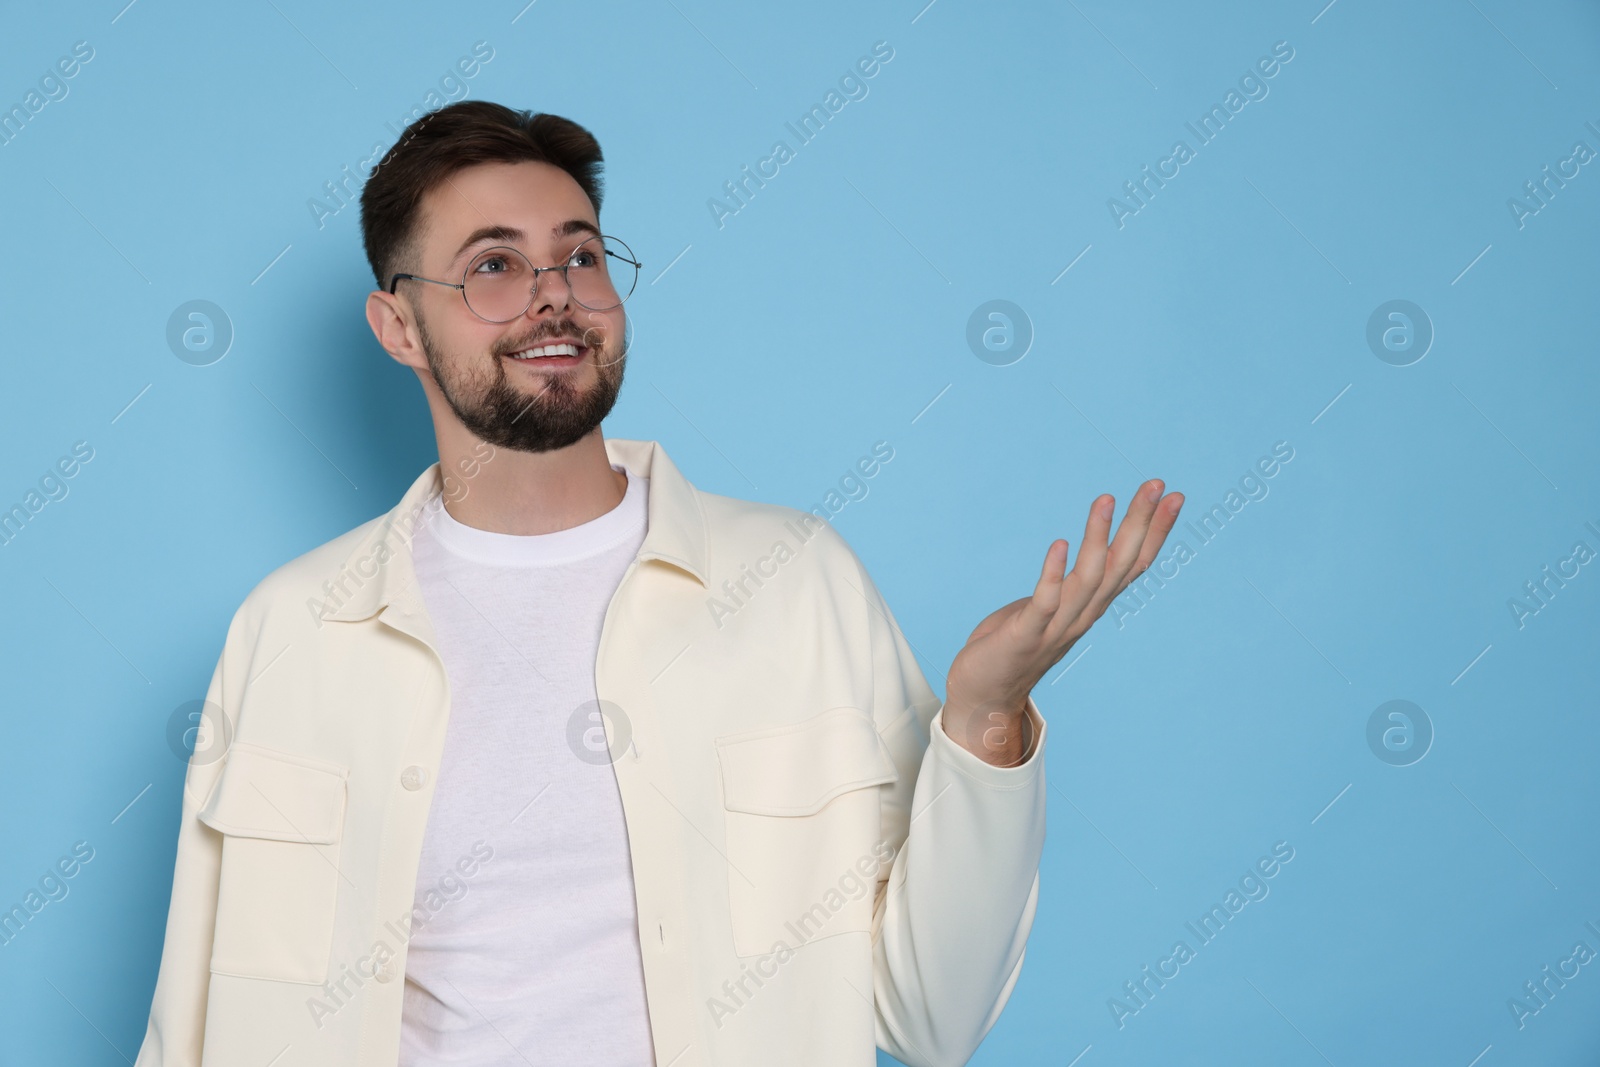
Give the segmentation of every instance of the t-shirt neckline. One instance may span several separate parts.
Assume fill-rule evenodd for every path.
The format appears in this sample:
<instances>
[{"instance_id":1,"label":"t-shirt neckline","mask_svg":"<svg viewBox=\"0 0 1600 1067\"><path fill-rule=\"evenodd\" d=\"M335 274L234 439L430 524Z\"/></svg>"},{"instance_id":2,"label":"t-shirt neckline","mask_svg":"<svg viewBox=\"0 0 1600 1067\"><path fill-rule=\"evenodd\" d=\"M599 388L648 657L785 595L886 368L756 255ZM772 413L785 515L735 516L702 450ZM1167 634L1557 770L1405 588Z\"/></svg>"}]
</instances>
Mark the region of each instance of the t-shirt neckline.
<instances>
[{"instance_id":1,"label":"t-shirt neckline","mask_svg":"<svg viewBox=\"0 0 1600 1067\"><path fill-rule=\"evenodd\" d=\"M521 535L484 530L463 523L452 516L444 506L442 496L436 503L429 527L434 538L441 547L453 555L483 564L513 567L534 567L566 564L600 554L643 529L646 523L646 493L649 479L636 476L624 466L613 463L610 468L624 474L628 480L625 494L617 506L593 519L570 528L543 534Z\"/></svg>"}]
</instances>

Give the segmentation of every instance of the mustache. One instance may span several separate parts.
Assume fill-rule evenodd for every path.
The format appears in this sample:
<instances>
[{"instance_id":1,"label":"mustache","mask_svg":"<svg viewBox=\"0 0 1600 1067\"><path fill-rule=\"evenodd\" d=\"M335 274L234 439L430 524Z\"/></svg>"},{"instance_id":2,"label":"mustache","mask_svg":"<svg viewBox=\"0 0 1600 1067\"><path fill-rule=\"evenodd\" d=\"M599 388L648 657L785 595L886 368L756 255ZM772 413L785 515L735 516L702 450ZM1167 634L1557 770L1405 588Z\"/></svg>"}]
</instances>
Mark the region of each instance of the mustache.
<instances>
[{"instance_id":1,"label":"mustache","mask_svg":"<svg viewBox=\"0 0 1600 1067\"><path fill-rule=\"evenodd\" d=\"M552 339L562 337L583 336L584 332L579 330L575 322L569 319L548 322L526 336L499 346L498 355L509 355Z\"/></svg>"},{"instance_id":2,"label":"mustache","mask_svg":"<svg viewBox=\"0 0 1600 1067\"><path fill-rule=\"evenodd\" d=\"M553 339L577 337L583 345L592 349L606 347L609 341L609 328L602 324L581 327L570 318L547 323L526 336L499 346L496 355L508 355L537 345Z\"/></svg>"},{"instance_id":3,"label":"mustache","mask_svg":"<svg viewBox=\"0 0 1600 1067\"><path fill-rule=\"evenodd\" d=\"M601 355L607 357L601 366L606 366L620 361L627 352L626 333L623 332L624 342L620 350L614 351L611 342L610 328L602 323L580 328L571 318L548 323L522 338L498 347L495 356L504 357L553 339L577 337L583 345L591 350L591 355Z\"/></svg>"}]
</instances>

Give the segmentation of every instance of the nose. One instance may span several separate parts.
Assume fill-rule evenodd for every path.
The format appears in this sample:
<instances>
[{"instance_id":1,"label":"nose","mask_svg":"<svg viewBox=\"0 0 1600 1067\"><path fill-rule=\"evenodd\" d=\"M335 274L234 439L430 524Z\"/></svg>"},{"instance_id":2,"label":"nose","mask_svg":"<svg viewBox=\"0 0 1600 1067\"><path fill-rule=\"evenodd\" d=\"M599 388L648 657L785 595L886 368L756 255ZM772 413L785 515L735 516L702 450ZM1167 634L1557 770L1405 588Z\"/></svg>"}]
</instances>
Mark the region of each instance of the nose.
<instances>
[{"instance_id":1,"label":"nose","mask_svg":"<svg viewBox=\"0 0 1600 1067\"><path fill-rule=\"evenodd\" d=\"M526 315L533 318L539 318L547 312L555 313L568 311L573 303L573 296L564 271L559 267L535 268L533 294Z\"/></svg>"}]
</instances>

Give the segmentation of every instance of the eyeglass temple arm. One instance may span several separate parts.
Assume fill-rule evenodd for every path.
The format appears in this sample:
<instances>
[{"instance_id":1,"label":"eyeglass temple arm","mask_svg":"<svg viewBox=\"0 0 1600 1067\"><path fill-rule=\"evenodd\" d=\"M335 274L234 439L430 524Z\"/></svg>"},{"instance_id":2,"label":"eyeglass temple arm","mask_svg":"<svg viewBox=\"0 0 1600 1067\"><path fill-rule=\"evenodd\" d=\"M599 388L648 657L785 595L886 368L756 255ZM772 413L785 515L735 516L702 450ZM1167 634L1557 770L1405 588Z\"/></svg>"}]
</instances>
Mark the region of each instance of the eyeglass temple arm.
<instances>
[{"instance_id":1,"label":"eyeglass temple arm","mask_svg":"<svg viewBox=\"0 0 1600 1067\"><path fill-rule=\"evenodd\" d=\"M397 281L408 279L422 281L442 285L458 290L465 289L463 284L440 281L425 278L413 274L403 273L398 273L392 277L388 292L393 295Z\"/></svg>"}]
</instances>

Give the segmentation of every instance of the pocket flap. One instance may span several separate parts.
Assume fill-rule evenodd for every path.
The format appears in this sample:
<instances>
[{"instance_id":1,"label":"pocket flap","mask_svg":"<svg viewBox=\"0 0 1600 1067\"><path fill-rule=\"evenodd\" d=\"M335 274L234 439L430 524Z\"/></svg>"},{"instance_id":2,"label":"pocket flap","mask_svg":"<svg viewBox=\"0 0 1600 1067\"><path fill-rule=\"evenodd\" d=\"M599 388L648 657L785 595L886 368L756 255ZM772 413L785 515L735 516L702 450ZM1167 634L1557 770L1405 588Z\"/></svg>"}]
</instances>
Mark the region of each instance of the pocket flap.
<instances>
[{"instance_id":1,"label":"pocket flap","mask_svg":"<svg viewBox=\"0 0 1600 1067\"><path fill-rule=\"evenodd\" d=\"M249 743L235 742L229 749L221 775L197 818L222 833L237 836L317 844L332 844L340 839L346 796L346 770L331 763Z\"/></svg>"},{"instance_id":2,"label":"pocket flap","mask_svg":"<svg viewBox=\"0 0 1600 1067\"><path fill-rule=\"evenodd\" d=\"M792 725L716 738L725 809L759 815L800 816L813 814L839 794L862 787L896 781L899 775L869 715L858 709L841 706Z\"/></svg>"}]
</instances>

